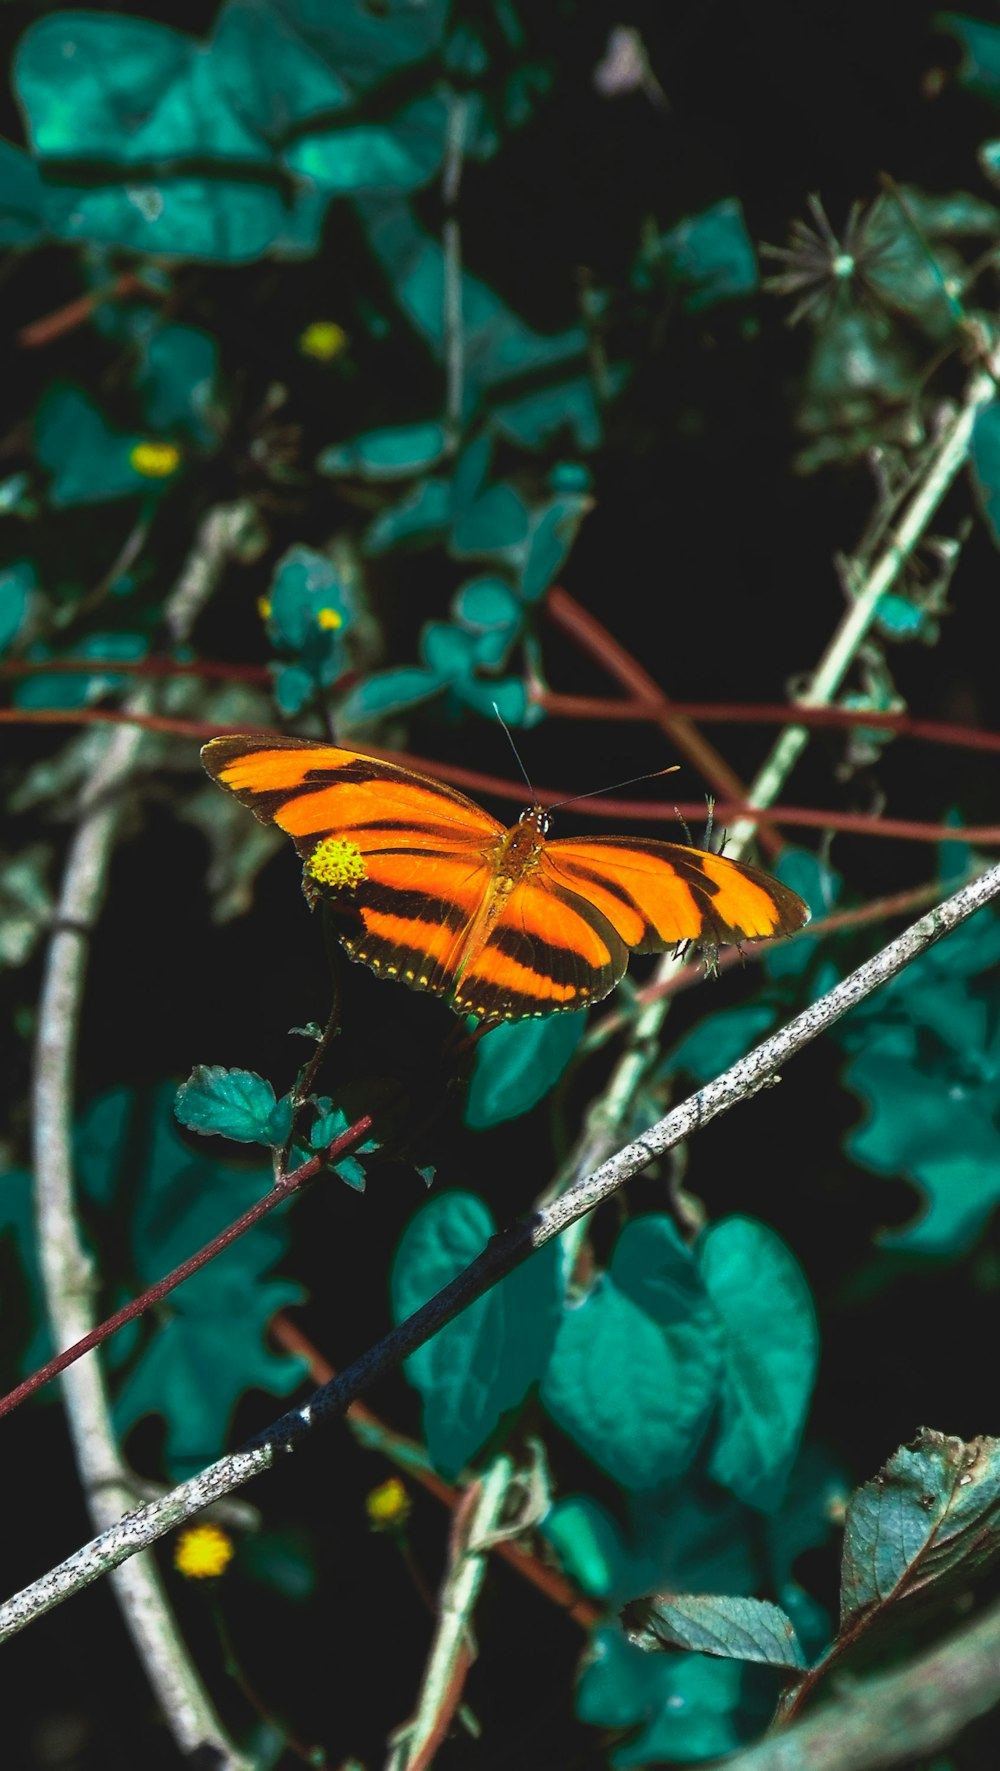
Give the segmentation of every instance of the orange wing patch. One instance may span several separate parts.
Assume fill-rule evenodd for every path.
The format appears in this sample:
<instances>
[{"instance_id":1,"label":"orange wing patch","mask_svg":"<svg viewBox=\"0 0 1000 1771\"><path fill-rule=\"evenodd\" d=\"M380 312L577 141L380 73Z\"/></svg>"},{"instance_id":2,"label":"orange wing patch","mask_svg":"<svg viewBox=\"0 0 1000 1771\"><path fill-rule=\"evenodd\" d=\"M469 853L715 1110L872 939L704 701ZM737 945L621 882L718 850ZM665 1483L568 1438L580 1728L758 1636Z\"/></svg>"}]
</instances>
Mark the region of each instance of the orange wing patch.
<instances>
[{"instance_id":1,"label":"orange wing patch","mask_svg":"<svg viewBox=\"0 0 1000 1771\"><path fill-rule=\"evenodd\" d=\"M547 816L532 806L509 831L464 795L425 777L363 754L302 739L229 737L212 741L202 752L207 771L261 819L288 831L307 866L319 855L310 885L343 912L342 941L348 953L380 974L447 998L457 1010L490 1022L578 1009L607 996L626 969L629 950L652 953L689 940L709 948L795 931L809 919L809 909L797 895L759 869L708 852L649 839L607 838L546 840Z\"/></svg>"}]
</instances>

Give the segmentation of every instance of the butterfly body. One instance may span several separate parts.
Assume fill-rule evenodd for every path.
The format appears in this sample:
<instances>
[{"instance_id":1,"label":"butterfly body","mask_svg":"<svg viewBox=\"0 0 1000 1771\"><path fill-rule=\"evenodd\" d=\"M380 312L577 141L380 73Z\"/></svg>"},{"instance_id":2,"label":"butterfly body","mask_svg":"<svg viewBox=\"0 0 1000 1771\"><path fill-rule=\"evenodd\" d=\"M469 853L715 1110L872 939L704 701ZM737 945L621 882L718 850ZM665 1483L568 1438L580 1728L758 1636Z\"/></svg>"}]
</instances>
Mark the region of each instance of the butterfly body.
<instances>
[{"instance_id":1,"label":"butterfly body","mask_svg":"<svg viewBox=\"0 0 1000 1771\"><path fill-rule=\"evenodd\" d=\"M808 909L795 893L753 867L682 845L642 838L548 838L549 815L535 804L509 829L457 791L385 761L310 740L234 737L214 740L202 752L207 771L266 822L273 822L292 835L313 885L345 912L341 940L348 952L380 974L447 998L457 1010L490 1022L582 1008L608 994L626 969L629 951L654 952L694 939L707 947L792 932L808 920ZM342 850L352 857L345 873Z\"/></svg>"}]
</instances>

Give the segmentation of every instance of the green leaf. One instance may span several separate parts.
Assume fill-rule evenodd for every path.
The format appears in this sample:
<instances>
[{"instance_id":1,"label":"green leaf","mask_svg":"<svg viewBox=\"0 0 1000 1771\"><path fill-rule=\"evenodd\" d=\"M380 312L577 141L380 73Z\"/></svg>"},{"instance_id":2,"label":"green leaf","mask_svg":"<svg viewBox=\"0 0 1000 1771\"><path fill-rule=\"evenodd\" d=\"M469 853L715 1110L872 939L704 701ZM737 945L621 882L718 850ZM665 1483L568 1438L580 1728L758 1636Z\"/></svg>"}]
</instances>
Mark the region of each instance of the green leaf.
<instances>
[{"instance_id":1,"label":"green leaf","mask_svg":"<svg viewBox=\"0 0 1000 1771\"><path fill-rule=\"evenodd\" d=\"M957 38L964 51L963 61L958 71L959 77L964 85L988 98L1000 101L1000 26L955 13L941 13L934 22L939 29L951 31Z\"/></svg>"},{"instance_id":2,"label":"green leaf","mask_svg":"<svg viewBox=\"0 0 1000 1771\"><path fill-rule=\"evenodd\" d=\"M129 679L124 675L106 669L92 673L41 674L20 680L15 688L14 699L17 706L28 708L75 708L91 703L110 691L124 687ZM146 640L139 634L98 632L91 634L64 655L75 658L90 657L127 662L143 658L147 649Z\"/></svg>"},{"instance_id":3,"label":"green leaf","mask_svg":"<svg viewBox=\"0 0 1000 1771\"><path fill-rule=\"evenodd\" d=\"M27 1295L27 1318L26 1333L14 1328L13 1300L10 1291L5 1288L2 1299L5 1321L8 1325L5 1335L4 1363L13 1383L32 1373L51 1358L54 1352L48 1325L39 1261L32 1175L25 1171L9 1170L0 1174L0 1246L10 1239L19 1269L18 1279Z\"/></svg>"},{"instance_id":4,"label":"green leaf","mask_svg":"<svg viewBox=\"0 0 1000 1771\"><path fill-rule=\"evenodd\" d=\"M32 157L22 149L0 139L0 246L24 247L35 243L45 235L44 192L38 169Z\"/></svg>"},{"instance_id":5,"label":"green leaf","mask_svg":"<svg viewBox=\"0 0 1000 1771\"><path fill-rule=\"evenodd\" d=\"M724 1659L758 1662L786 1670L805 1671L807 1663L790 1618L775 1604L753 1598L700 1594L658 1594L651 1598L632 1601L621 1613L622 1626L629 1641L646 1652L683 1649Z\"/></svg>"},{"instance_id":6,"label":"green leaf","mask_svg":"<svg viewBox=\"0 0 1000 1771\"><path fill-rule=\"evenodd\" d=\"M720 1418L709 1461L709 1474L749 1505L768 1512L779 1506L799 1443L815 1379L818 1354L818 1333L810 1291L793 1255L771 1229L746 1217L730 1217L712 1226L699 1241L697 1256L705 1287L723 1327L723 1379Z\"/></svg>"},{"instance_id":7,"label":"green leaf","mask_svg":"<svg viewBox=\"0 0 1000 1771\"><path fill-rule=\"evenodd\" d=\"M593 499L586 493L568 493L556 497L547 505L532 512L529 535L518 557L521 593L526 602L538 601L546 591L567 558L583 519L593 506Z\"/></svg>"},{"instance_id":8,"label":"green leaf","mask_svg":"<svg viewBox=\"0 0 1000 1771\"><path fill-rule=\"evenodd\" d=\"M0 966L18 967L28 960L42 936L50 932L56 904L48 880L53 851L47 844L35 843L12 855L0 854Z\"/></svg>"},{"instance_id":9,"label":"green leaf","mask_svg":"<svg viewBox=\"0 0 1000 1771\"><path fill-rule=\"evenodd\" d=\"M556 1310L556 1248L551 1244L479 1299L406 1361L406 1374L424 1398L424 1434L433 1463L445 1475L453 1478L484 1444L504 1412L518 1405L544 1368L552 1342ZM489 1209L473 1194L455 1192L437 1196L419 1210L404 1234L392 1269L393 1320L402 1322L476 1258L495 1230Z\"/></svg>"},{"instance_id":10,"label":"green leaf","mask_svg":"<svg viewBox=\"0 0 1000 1771\"><path fill-rule=\"evenodd\" d=\"M333 475L355 475L371 481L385 481L412 476L430 470L445 456L448 443L447 433L442 425L430 421L364 432L345 443L326 448L317 459L317 471Z\"/></svg>"},{"instance_id":11,"label":"green leaf","mask_svg":"<svg viewBox=\"0 0 1000 1771\"><path fill-rule=\"evenodd\" d=\"M259 1388L272 1395L287 1395L306 1375L302 1360L270 1351L266 1337L272 1315L303 1296L300 1286L266 1273L287 1246L287 1221L272 1214L219 1254L209 1265L176 1289L127 1375L115 1401L115 1426L123 1434L146 1413L162 1414L166 1427L166 1461L172 1477L186 1477L220 1454L236 1404L248 1388ZM151 1283L210 1240L270 1190L270 1164L248 1168L190 1153L171 1120L172 1087L166 1086L154 1095L147 1114L138 1115L134 1134L143 1149L131 1235L139 1288Z\"/></svg>"},{"instance_id":12,"label":"green leaf","mask_svg":"<svg viewBox=\"0 0 1000 1771\"><path fill-rule=\"evenodd\" d=\"M37 582L34 566L30 561L20 561L0 570L0 653L6 650L17 637L28 611L30 600Z\"/></svg>"},{"instance_id":13,"label":"green leaf","mask_svg":"<svg viewBox=\"0 0 1000 1771\"><path fill-rule=\"evenodd\" d=\"M369 527L364 538L363 551L370 556L378 556L405 542L425 543L442 538L450 523L452 501L451 488L447 480L431 478L420 482L399 501L382 512Z\"/></svg>"},{"instance_id":14,"label":"green leaf","mask_svg":"<svg viewBox=\"0 0 1000 1771\"><path fill-rule=\"evenodd\" d=\"M507 581L496 577L483 576L467 580L455 594L452 605L456 619L471 629L485 631L495 629L505 633L520 623L522 607Z\"/></svg>"},{"instance_id":15,"label":"green leaf","mask_svg":"<svg viewBox=\"0 0 1000 1771\"><path fill-rule=\"evenodd\" d=\"M901 1609L907 1618L915 1604L952 1597L994 1562L1000 1549L1000 1441L980 1437L969 1442L924 1429L911 1444L900 1448L874 1479L855 1492L847 1509L841 1577L841 1631L894 1621Z\"/></svg>"},{"instance_id":16,"label":"green leaf","mask_svg":"<svg viewBox=\"0 0 1000 1771\"><path fill-rule=\"evenodd\" d=\"M106 1209L115 1203L128 1165L133 1121L135 1114L135 1098L132 1090L122 1087L111 1090L92 1101L77 1120L74 1139L74 1155L78 1179L82 1189L89 1198Z\"/></svg>"},{"instance_id":17,"label":"green leaf","mask_svg":"<svg viewBox=\"0 0 1000 1771\"><path fill-rule=\"evenodd\" d=\"M277 563L269 594L270 608L269 623L277 643L295 652L308 654L304 662L320 661L331 648L339 656L342 643L341 636L351 623L353 610L338 570L328 556L307 546L295 545L288 549ZM323 629L320 619L331 614L337 618L338 625Z\"/></svg>"},{"instance_id":18,"label":"green leaf","mask_svg":"<svg viewBox=\"0 0 1000 1771\"><path fill-rule=\"evenodd\" d=\"M194 1068L189 1079L178 1088L174 1110L180 1123L204 1135L218 1135L237 1141L276 1145L282 1143L287 1135L290 1113L287 1097L278 1104L272 1085L254 1072L200 1064Z\"/></svg>"},{"instance_id":19,"label":"green leaf","mask_svg":"<svg viewBox=\"0 0 1000 1771\"><path fill-rule=\"evenodd\" d=\"M476 646L472 636L452 623L431 621L425 624L421 632L420 641L421 654L430 672L443 682L452 682L470 675L476 667Z\"/></svg>"},{"instance_id":20,"label":"green leaf","mask_svg":"<svg viewBox=\"0 0 1000 1771\"><path fill-rule=\"evenodd\" d=\"M80 388L58 383L47 389L35 417L35 446L40 463L50 471L49 503L56 506L103 502L150 489L153 482L136 471L130 457L142 438L113 431L88 396Z\"/></svg>"},{"instance_id":21,"label":"green leaf","mask_svg":"<svg viewBox=\"0 0 1000 1771\"><path fill-rule=\"evenodd\" d=\"M45 185L45 213L49 230L63 240L117 248L166 260L176 258L235 264L254 260L270 250L296 255L316 251L324 213L311 187L301 187L287 202L282 192L273 186L223 177L196 177L177 174L125 185L83 186L66 182Z\"/></svg>"},{"instance_id":22,"label":"green leaf","mask_svg":"<svg viewBox=\"0 0 1000 1771\"><path fill-rule=\"evenodd\" d=\"M649 287L656 269L662 265L668 279L681 290L684 308L695 313L724 301L745 297L757 290L758 276L756 259L738 198L727 198L676 225L645 251L635 274L638 288Z\"/></svg>"},{"instance_id":23,"label":"green leaf","mask_svg":"<svg viewBox=\"0 0 1000 1771\"><path fill-rule=\"evenodd\" d=\"M716 1077L738 1060L773 1026L778 1014L777 1004L760 1001L720 1010L707 1016L685 1035L674 1048L662 1068L664 1074L686 1073L700 1084Z\"/></svg>"},{"instance_id":24,"label":"green leaf","mask_svg":"<svg viewBox=\"0 0 1000 1771\"><path fill-rule=\"evenodd\" d=\"M583 1302L564 1309L541 1390L548 1413L596 1464L628 1489L648 1489L679 1476L689 1467L703 1437L717 1395L721 1372L720 1328L691 1255L666 1217L649 1216L627 1224L616 1247L609 1272L601 1276Z\"/></svg>"},{"instance_id":25,"label":"green leaf","mask_svg":"<svg viewBox=\"0 0 1000 1771\"><path fill-rule=\"evenodd\" d=\"M612 1595L620 1577L619 1570L625 1554L619 1530L604 1508L586 1495L566 1496L554 1504L541 1523L540 1530L555 1551L565 1572L585 1592L596 1598L607 1599Z\"/></svg>"},{"instance_id":26,"label":"green leaf","mask_svg":"<svg viewBox=\"0 0 1000 1771\"><path fill-rule=\"evenodd\" d=\"M450 551L458 558L501 555L518 548L529 534L529 513L525 502L512 486L500 481L481 494L467 509L460 513L452 529Z\"/></svg>"},{"instance_id":27,"label":"green leaf","mask_svg":"<svg viewBox=\"0 0 1000 1771\"><path fill-rule=\"evenodd\" d=\"M422 704L441 692L447 679L438 672L418 667L401 667L371 674L352 688L340 706L340 719L347 726L359 725Z\"/></svg>"},{"instance_id":28,"label":"green leaf","mask_svg":"<svg viewBox=\"0 0 1000 1771\"><path fill-rule=\"evenodd\" d=\"M282 161L292 173L310 179L324 191L340 195L391 190L408 191L427 183L441 166L448 124L448 105L444 97L434 94L418 99L385 124L351 124L302 136L282 152Z\"/></svg>"},{"instance_id":29,"label":"green leaf","mask_svg":"<svg viewBox=\"0 0 1000 1771\"><path fill-rule=\"evenodd\" d=\"M527 1113L553 1088L570 1063L584 1031L586 1016L581 1012L500 1024L478 1042L464 1112L465 1124L479 1131Z\"/></svg>"},{"instance_id":30,"label":"green leaf","mask_svg":"<svg viewBox=\"0 0 1000 1771\"><path fill-rule=\"evenodd\" d=\"M631 1645L617 1628L604 1627L595 1631L577 1690L576 1713L581 1721L619 1734L630 1729L630 1736L613 1747L609 1758L616 1769L658 1763L677 1765L720 1757L737 1749L746 1733L738 1717L745 1675L740 1664L699 1655L649 1656Z\"/></svg>"},{"instance_id":31,"label":"green leaf","mask_svg":"<svg viewBox=\"0 0 1000 1771\"><path fill-rule=\"evenodd\" d=\"M215 341L209 334L191 327L169 325L154 329L144 341L139 377L146 419L153 428L162 432L183 431L204 447L218 440L212 421L218 365L218 353Z\"/></svg>"},{"instance_id":32,"label":"green leaf","mask_svg":"<svg viewBox=\"0 0 1000 1771\"><path fill-rule=\"evenodd\" d=\"M971 453L971 465L974 484L984 519L995 543L1000 546L1000 400L993 399L978 412L973 429ZM1000 38L1000 28L995 34Z\"/></svg>"},{"instance_id":33,"label":"green leaf","mask_svg":"<svg viewBox=\"0 0 1000 1771\"><path fill-rule=\"evenodd\" d=\"M887 1246L930 1254L957 1254L971 1245L1000 1198L1000 1131L996 1125L997 1088L973 1082L957 1068L918 1061L914 1035L902 1027L897 1037L911 1048L905 1051L891 1049L882 1040L870 1040L844 1070L844 1082L862 1098L868 1111L865 1122L849 1134L845 1145L852 1158L879 1174L900 1174L921 1188L926 1197L924 1210L913 1222L881 1238Z\"/></svg>"},{"instance_id":34,"label":"green leaf","mask_svg":"<svg viewBox=\"0 0 1000 1771\"><path fill-rule=\"evenodd\" d=\"M293 1525L271 1528L247 1536L241 1541L238 1552L240 1572L265 1589L295 1603L301 1603L316 1590L318 1577L316 1550L307 1532Z\"/></svg>"},{"instance_id":35,"label":"green leaf","mask_svg":"<svg viewBox=\"0 0 1000 1771\"><path fill-rule=\"evenodd\" d=\"M514 677L482 681L469 677L455 681L452 689L462 702L487 719L495 721L497 710L508 727L530 727L540 722L545 717L544 708L529 698L527 686L522 679Z\"/></svg>"},{"instance_id":36,"label":"green leaf","mask_svg":"<svg viewBox=\"0 0 1000 1771\"><path fill-rule=\"evenodd\" d=\"M783 851L775 869L776 876L800 895L809 906L814 917L826 916L833 910L842 897L843 883L840 875L820 857L807 850L789 846ZM766 943L762 959L768 976L775 980L791 977L799 977L808 970L822 944L822 938L799 932L793 940Z\"/></svg>"}]
</instances>

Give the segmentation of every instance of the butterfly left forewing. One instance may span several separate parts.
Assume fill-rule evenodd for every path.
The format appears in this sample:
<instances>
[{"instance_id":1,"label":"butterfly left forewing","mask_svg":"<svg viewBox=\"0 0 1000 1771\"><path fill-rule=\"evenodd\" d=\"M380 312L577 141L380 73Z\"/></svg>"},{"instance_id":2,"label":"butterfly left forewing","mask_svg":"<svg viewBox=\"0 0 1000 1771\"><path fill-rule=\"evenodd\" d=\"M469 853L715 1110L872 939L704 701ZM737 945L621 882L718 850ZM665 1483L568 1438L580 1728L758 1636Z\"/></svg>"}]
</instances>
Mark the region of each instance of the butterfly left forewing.
<instances>
[{"instance_id":1,"label":"butterfly left forewing","mask_svg":"<svg viewBox=\"0 0 1000 1771\"><path fill-rule=\"evenodd\" d=\"M601 909L630 949L641 952L660 951L689 939L712 947L796 932L809 919L809 909L798 895L760 869L713 853L653 839L567 838L546 844L545 863L555 881L586 896Z\"/></svg>"}]
</instances>

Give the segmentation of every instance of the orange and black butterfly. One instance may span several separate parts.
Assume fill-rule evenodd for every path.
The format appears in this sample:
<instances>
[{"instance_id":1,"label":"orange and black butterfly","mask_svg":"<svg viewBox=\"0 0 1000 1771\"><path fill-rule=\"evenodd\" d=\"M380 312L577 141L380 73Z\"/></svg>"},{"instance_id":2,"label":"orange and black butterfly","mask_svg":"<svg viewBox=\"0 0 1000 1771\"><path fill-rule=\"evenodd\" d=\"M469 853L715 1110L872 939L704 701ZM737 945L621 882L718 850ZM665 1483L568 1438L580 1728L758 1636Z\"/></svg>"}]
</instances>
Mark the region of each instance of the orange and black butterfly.
<instances>
[{"instance_id":1,"label":"orange and black butterfly","mask_svg":"<svg viewBox=\"0 0 1000 1771\"><path fill-rule=\"evenodd\" d=\"M808 907L795 893L762 871L707 851L663 841L626 837L548 839L549 816L540 805L530 806L509 830L459 791L388 762L307 739L233 736L212 740L201 752L207 772L263 820L292 835L312 887L351 913L340 937L349 954L384 976L449 999L456 1010L492 1022L578 1009L606 997L625 972L629 952L656 952L690 941L714 947L796 931L809 919Z\"/></svg>"}]
</instances>

